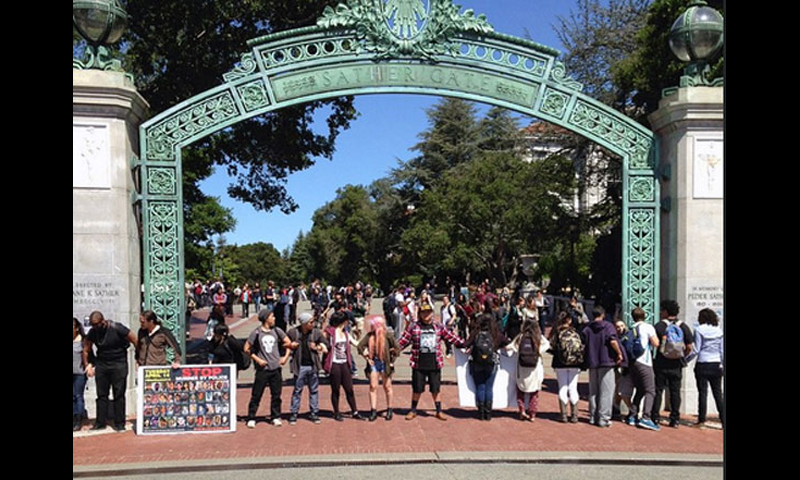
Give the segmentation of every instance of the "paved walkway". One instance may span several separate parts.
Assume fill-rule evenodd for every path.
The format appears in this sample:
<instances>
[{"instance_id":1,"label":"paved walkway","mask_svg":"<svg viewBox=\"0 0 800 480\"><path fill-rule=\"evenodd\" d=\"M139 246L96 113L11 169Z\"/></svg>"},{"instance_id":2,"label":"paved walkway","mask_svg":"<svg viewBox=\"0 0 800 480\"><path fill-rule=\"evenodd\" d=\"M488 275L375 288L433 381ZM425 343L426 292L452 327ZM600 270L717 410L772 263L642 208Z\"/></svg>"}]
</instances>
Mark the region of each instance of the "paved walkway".
<instances>
[{"instance_id":1,"label":"paved walkway","mask_svg":"<svg viewBox=\"0 0 800 480\"><path fill-rule=\"evenodd\" d=\"M468 460L477 451L498 459L510 456L527 458L549 452L557 458L562 455L589 459L595 455L607 455L618 460L641 457L721 460L723 452L723 431L713 429L700 429L683 426L677 429L664 427L657 433L614 422L611 429L601 429L588 424L588 403L583 399L579 404L581 422L577 424L558 423L557 385L552 371L547 371L545 385L540 396L539 413L534 424L518 421L515 410L496 411L492 422L483 422L476 419L474 409L459 408L453 359L447 359L443 377L443 406L450 420L443 422L433 417L433 403L429 394L424 394L420 403L420 416L411 422L403 419L410 405L411 390L408 356L404 354L398 361L394 392L395 418L391 421L380 418L375 422L347 419L343 422L333 421L330 405L330 388L327 383L320 386L322 424L314 425L304 417L308 409L306 391L303 399L300 418L295 426L289 426L284 415L284 425L278 428L261 421L255 429L246 429L243 420L250 397L253 369L240 374L237 396L237 411L240 418L236 433L165 436L137 436L133 431L92 433L85 431L73 435L73 472L123 465L190 465L235 464L257 461L274 461L318 458L330 462L375 460L400 455L423 459L425 455L455 455ZM363 360L359 359L360 373L355 388L358 407L362 413L369 411L368 386L363 377ZM244 319L228 320L236 337L243 338L257 325L256 318ZM285 381L282 396L284 413L289 409L291 388ZM266 417L269 409L268 391L257 414ZM202 322L191 324L192 338L202 335ZM386 407L383 392L379 390L378 404L380 412ZM343 413L349 411L343 394L340 401ZM587 391L584 377L581 384L582 395ZM287 370L283 379L290 378Z\"/></svg>"}]
</instances>

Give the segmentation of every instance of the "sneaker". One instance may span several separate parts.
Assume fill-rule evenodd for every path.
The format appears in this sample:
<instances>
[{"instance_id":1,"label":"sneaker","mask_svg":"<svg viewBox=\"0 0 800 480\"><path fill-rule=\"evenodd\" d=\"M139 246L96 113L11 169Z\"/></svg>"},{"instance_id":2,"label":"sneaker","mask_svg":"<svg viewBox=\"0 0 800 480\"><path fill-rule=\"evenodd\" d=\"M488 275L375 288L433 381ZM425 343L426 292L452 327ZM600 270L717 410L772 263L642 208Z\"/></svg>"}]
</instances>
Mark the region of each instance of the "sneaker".
<instances>
[{"instance_id":1,"label":"sneaker","mask_svg":"<svg viewBox=\"0 0 800 480\"><path fill-rule=\"evenodd\" d=\"M311 414L310 417L310 421L314 423L315 424L319 424L322 422L317 414Z\"/></svg>"},{"instance_id":2,"label":"sneaker","mask_svg":"<svg viewBox=\"0 0 800 480\"><path fill-rule=\"evenodd\" d=\"M669 425L669 427L674 428L678 428L679 426L679 421L677 420L670 420Z\"/></svg>"},{"instance_id":3,"label":"sneaker","mask_svg":"<svg viewBox=\"0 0 800 480\"><path fill-rule=\"evenodd\" d=\"M388 409L385 416L386 421L391 421L393 417L393 411L392 409Z\"/></svg>"},{"instance_id":4,"label":"sneaker","mask_svg":"<svg viewBox=\"0 0 800 480\"><path fill-rule=\"evenodd\" d=\"M417 417L417 413L414 411L410 411L405 417L406 420L412 420Z\"/></svg>"},{"instance_id":5,"label":"sneaker","mask_svg":"<svg viewBox=\"0 0 800 480\"><path fill-rule=\"evenodd\" d=\"M364 418L356 411L351 414L351 418L355 420L363 420Z\"/></svg>"},{"instance_id":6,"label":"sneaker","mask_svg":"<svg viewBox=\"0 0 800 480\"><path fill-rule=\"evenodd\" d=\"M126 429L125 424L121 424L123 425L115 425L112 427L114 431L119 432L124 432Z\"/></svg>"},{"instance_id":7,"label":"sneaker","mask_svg":"<svg viewBox=\"0 0 800 480\"><path fill-rule=\"evenodd\" d=\"M92 431L104 430L108 427L105 425L95 424L89 429Z\"/></svg>"},{"instance_id":8,"label":"sneaker","mask_svg":"<svg viewBox=\"0 0 800 480\"><path fill-rule=\"evenodd\" d=\"M290 426L294 426L296 424L297 420L297 415L295 414L291 414L291 415L288 422Z\"/></svg>"},{"instance_id":9,"label":"sneaker","mask_svg":"<svg viewBox=\"0 0 800 480\"><path fill-rule=\"evenodd\" d=\"M438 412L433 416L437 419L443 421L447 421L448 419L442 412Z\"/></svg>"},{"instance_id":10,"label":"sneaker","mask_svg":"<svg viewBox=\"0 0 800 480\"><path fill-rule=\"evenodd\" d=\"M625 423L630 426L637 426L637 420L635 416L631 415L629 415Z\"/></svg>"},{"instance_id":11,"label":"sneaker","mask_svg":"<svg viewBox=\"0 0 800 480\"><path fill-rule=\"evenodd\" d=\"M281 427L282 425L281 419L277 418L273 420L272 419L272 424L277 427Z\"/></svg>"},{"instance_id":12,"label":"sneaker","mask_svg":"<svg viewBox=\"0 0 800 480\"><path fill-rule=\"evenodd\" d=\"M246 428L254 429L256 425L256 421L254 420L249 420L246 425L248 427Z\"/></svg>"},{"instance_id":13,"label":"sneaker","mask_svg":"<svg viewBox=\"0 0 800 480\"><path fill-rule=\"evenodd\" d=\"M637 427L641 428L646 429L653 431L659 431L660 427L655 423L651 420L646 418L642 418L638 423Z\"/></svg>"}]
</instances>

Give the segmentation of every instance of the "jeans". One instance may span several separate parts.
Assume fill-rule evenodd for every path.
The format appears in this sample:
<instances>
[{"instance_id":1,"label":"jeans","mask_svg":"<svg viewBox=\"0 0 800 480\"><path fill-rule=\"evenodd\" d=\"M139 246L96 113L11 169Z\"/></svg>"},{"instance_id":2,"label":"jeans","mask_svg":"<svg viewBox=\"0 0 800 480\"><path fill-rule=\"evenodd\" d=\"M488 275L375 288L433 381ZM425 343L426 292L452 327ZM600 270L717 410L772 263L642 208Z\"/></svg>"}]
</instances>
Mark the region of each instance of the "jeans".
<instances>
[{"instance_id":1,"label":"jeans","mask_svg":"<svg viewBox=\"0 0 800 480\"><path fill-rule=\"evenodd\" d=\"M79 415L83 416L85 409L84 393L87 380L87 376L84 374L73 374L73 415Z\"/></svg>"},{"instance_id":2,"label":"jeans","mask_svg":"<svg viewBox=\"0 0 800 480\"><path fill-rule=\"evenodd\" d=\"M493 400L493 385L498 368L496 364L491 370L476 369L471 365L470 370L476 389L475 398L478 405L486 403L491 404Z\"/></svg>"},{"instance_id":3,"label":"jeans","mask_svg":"<svg viewBox=\"0 0 800 480\"><path fill-rule=\"evenodd\" d=\"M663 392L667 388L669 389L670 401L670 420L676 422L680 420L681 391L682 369L668 369L666 370L655 370L655 397L651 414L651 419L655 422L660 421L661 401Z\"/></svg>"},{"instance_id":4,"label":"jeans","mask_svg":"<svg viewBox=\"0 0 800 480\"><path fill-rule=\"evenodd\" d=\"M303 388L308 384L309 390L309 404L311 413L315 415L319 413L319 397L318 395L319 381L318 373L313 366L301 366L299 373L295 378L295 382L291 402L291 413L296 414L299 412Z\"/></svg>"},{"instance_id":5,"label":"jeans","mask_svg":"<svg viewBox=\"0 0 800 480\"><path fill-rule=\"evenodd\" d=\"M609 424L611 419L614 389L616 385L614 371L614 367L589 368L589 387L590 391L589 400L589 407L590 423L602 426Z\"/></svg>"},{"instance_id":6,"label":"jeans","mask_svg":"<svg viewBox=\"0 0 800 480\"><path fill-rule=\"evenodd\" d=\"M248 420L254 420L265 389L269 385L271 398L271 403L270 420L280 419L281 406L282 370L279 368L274 370L257 369L252 390L252 394L248 409Z\"/></svg>"},{"instance_id":7,"label":"jeans","mask_svg":"<svg viewBox=\"0 0 800 480\"><path fill-rule=\"evenodd\" d=\"M96 409L96 425L103 426L107 425L109 403L113 406L114 419L114 426L119 427L124 426L126 409L125 394L128 369L127 361L116 363L97 363L95 373L97 394ZM109 402L109 393L113 392L113 401Z\"/></svg>"},{"instance_id":8,"label":"jeans","mask_svg":"<svg viewBox=\"0 0 800 480\"><path fill-rule=\"evenodd\" d=\"M722 383L723 373L719 362L713 363L697 363L695 367L695 375L699 397L698 420L701 423L706 421L707 409L708 389L709 383L721 421L724 427L724 407L722 391Z\"/></svg>"}]
</instances>

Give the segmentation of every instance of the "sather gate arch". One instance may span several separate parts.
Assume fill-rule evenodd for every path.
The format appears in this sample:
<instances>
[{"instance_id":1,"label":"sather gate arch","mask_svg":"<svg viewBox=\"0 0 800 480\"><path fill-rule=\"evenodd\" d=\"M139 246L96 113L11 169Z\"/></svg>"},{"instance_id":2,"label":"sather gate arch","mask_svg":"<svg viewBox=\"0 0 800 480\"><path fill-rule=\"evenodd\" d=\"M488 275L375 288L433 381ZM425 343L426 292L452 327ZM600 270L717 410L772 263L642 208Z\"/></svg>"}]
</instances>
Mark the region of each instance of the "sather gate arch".
<instances>
[{"instance_id":1,"label":"sather gate arch","mask_svg":"<svg viewBox=\"0 0 800 480\"><path fill-rule=\"evenodd\" d=\"M582 86L567 75L556 50L494 31L485 18L469 10L462 12L449 0L348 0L334 8L326 8L316 25L277 33L252 40L239 65L224 75L222 83L150 119L140 127L141 206L143 229L143 264L145 307L154 310L171 330L181 331L184 307L183 218L181 183L181 149L213 133L247 119L288 106L337 96L383 93L409 93L456 97L498 106L555 123L597 143L623 158L623 311L627 314L636 306L644 308L652 322L657 316L659 233L659 186L655 173L657 147L653 133L635 121L582 93Z\"/></svg>"}]
</instances>

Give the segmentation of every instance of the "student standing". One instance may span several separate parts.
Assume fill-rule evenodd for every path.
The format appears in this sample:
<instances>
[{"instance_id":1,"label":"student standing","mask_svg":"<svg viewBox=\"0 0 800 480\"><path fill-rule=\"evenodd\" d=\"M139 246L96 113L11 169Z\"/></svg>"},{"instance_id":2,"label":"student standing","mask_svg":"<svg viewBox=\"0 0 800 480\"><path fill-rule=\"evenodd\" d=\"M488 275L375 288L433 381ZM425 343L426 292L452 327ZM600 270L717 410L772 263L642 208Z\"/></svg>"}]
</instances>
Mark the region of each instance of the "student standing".
<instances>
[{"instance_id":1,"label":"student standing","mask_svg":"<svg viewBox=\"0 0 800 480\"><path fill-rule=\"evenodd\" d=\"M385 417L388 422L393 419L393 411L392 407L393 397L392 376L394 372L394 363L398 346L393 333L387 330L384 318L377 316L370 316L365 319L366 333L359 343L357 349L367 361L368 365L367 369L370 383L370 412L369 421L375 421L377 417L377 390L380 379L382 380L386 399L387 408Z\"/></svg>"},{"instance_id":2,"label":"student standing","mask_svg":"<svg viewBox=\"0 0 800 480\"><path fill-rule=\"evenodd\" d=\"M285 361L279 353L279 345L290 348L291 342L288 336L279 328L275 327L275 317L272 311L265 308L260 311L258 315L261 325L252 332L245 344L244 349L245 354L249 355L255 364L256 373L248 409L248 415L247 428L256 428L256 414L265 389L269 385L271 397L270 422L275 426L281 426L281 408L282 366Z\"/></svg>"},{"instance_id":3,"label":"student standing","mask_svg":"<svg viewBox=\"0 0 800 480\"><path fill-rule=\"evenodd\" d=\"M539 394L544 378L544 369L542 355L550 349L550 342L542 335L538 322L529 322L522 324L522 331L509 345L507 349L518 354L516 382L517 390L517 403L521 420L534 421L538 408Z\"/></svg>"},{"instance_id":4,"label":"student standing","mask_svg":"<svg viewBox=\"0 0 800 480\"><path fill-rule=\"evenodd\" d=\"M581 334L586 351L585 355L589 372L589 385L590 389L589 404L590 424L605 428L609 427L612 414L612 407L615 384L614 368L623 366L624 359L615 328L611 323L605 321L605 309L598 305L593 310L594 321L590 322Z\"/></svg>"},{"instance_id":5,"label":"student standing","mask_svg":"<svg viewBox=\"0 0 800 480\"><path fill-rule=\"evenodd\" d=\"M343 421L344 419L339 410L339 404L340 390L344 389L346 398L351 410L352 419L362 420L358 411L353 387L352 370L354 366L354 362L351 351L351 342L348 327L349 322L347 314L340 309L334 313L329 320L329 324L324 333L327 344L328 353L324 362L324 369L330 378L331 388L331 399L335 421Z\"/></svg>"},{"instance_id":6,"label":"student standing","mask_svg":"<svg viewBox=\"0 0 800 480\"><path fill-rule=\"evenodd\" d=\"M309 391L310 420L316 424L320 424L319 413L319 379L318 372L322 369L321 354L327 353L324 336L320 330L315 327L313 314L309 312L304 312L299 317L300 326L296 327L288 332L291 343L290 349L287 349L287 357L291 352L292 358L290 365L294 380L294 388L291 402L290 425L295 425L300 406L303 389L307 384Z\"/></svg>"},{"instance_id":7,"label":"student standing","mask_svg":"<svg viewBox=\"0 0 800 480\"><path fill-rule=\"evenodd\" d=\"M432 395L436 409L435 418L446 422L447 418L442 412L440 392L441 380L441 369L444 361L441 346L442 339L449 341L458 347L463 347L465 341L433 321L433 309L428 305L423 305L420 309L420 320L411 324L408 328L404 330L397 346L400 351L412 344L411 366L412 370L412 385L413 391L411 409L405 418L410 421L416 418L418 402L427 384Z\"/></svg>"}]
</instances>

